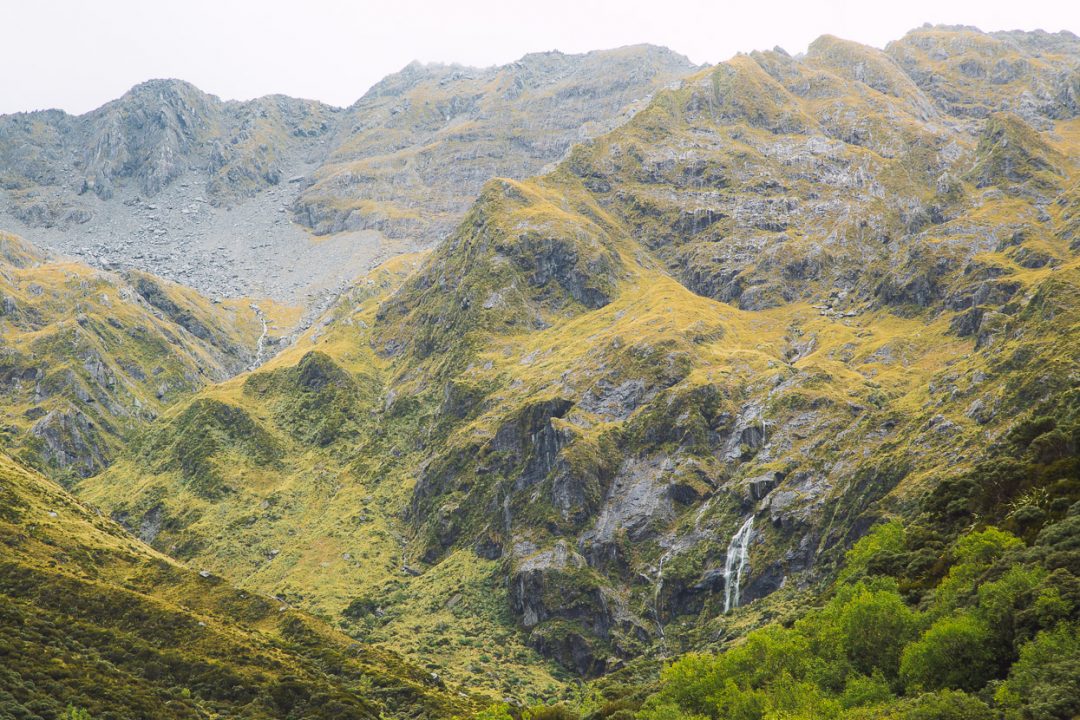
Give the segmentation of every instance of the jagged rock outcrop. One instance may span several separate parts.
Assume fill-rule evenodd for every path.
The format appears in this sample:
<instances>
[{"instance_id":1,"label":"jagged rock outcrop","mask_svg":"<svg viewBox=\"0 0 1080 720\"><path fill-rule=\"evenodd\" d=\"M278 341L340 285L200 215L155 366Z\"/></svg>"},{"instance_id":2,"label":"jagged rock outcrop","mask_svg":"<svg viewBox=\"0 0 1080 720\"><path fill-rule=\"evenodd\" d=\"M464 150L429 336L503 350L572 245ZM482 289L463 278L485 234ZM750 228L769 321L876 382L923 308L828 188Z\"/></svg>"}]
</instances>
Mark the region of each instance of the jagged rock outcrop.
<instances>
[{"instance_id":1,"label":"jagged rock outcrop","mask_svg":"<svg viewBox=\"0 0 1080 720\"><path fill-rule=\"evenodd\" d=\"M617 599L605 591L604 585L593 578L585 559L568 548L565 543L558 543L553 548L532 553L516 561L509 580L511 609L520 617L525 629L532 631L528 642L545 654L554 658L585 676L594 676L603 672L608 655L602 651L602 642L609 639L614 625Z\"/></svg>"},{"instance_id":2,"label":"jagged rock outcrop","mask_svg":"<svg viewBox=\"0 0 1080 720\"><path fill-rule=\"evenodd\" d=\"M108 463L105 453L106 444L90 419L77 409L67 412L52 410L30 427L29 434L42 442L40 458L48 465L63 473L71 473L79 477L89 477L104 469Z\"/></svg>"}]
</instances>

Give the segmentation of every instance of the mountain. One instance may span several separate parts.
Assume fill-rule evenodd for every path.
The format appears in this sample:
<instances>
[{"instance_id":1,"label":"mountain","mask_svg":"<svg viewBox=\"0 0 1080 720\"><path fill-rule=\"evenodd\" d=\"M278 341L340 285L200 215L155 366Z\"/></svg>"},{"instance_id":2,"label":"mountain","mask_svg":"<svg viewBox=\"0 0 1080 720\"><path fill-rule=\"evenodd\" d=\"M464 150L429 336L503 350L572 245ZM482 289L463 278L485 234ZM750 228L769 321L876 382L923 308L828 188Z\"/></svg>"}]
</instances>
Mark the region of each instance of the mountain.
<instances>
[{"instance_id":1,"label":"mountain","mask_svg":"<svg viewBox=\"0 0 1080 720\"><path fill-rule=\"evenodd\" d=\"M653 93L693 70L688 60L660 47L638 46L578 55L550 53L527 56L510 65L488 69L414 64L380 82L350 109L333 108L318 102L273 95L248 102L223 101L179 80L149 80L95 111L75 117L56 110L0 116L0 225L55 251L106 269L140 269L195 288L210 297L269 296L292 303L310 304L339 289L377 261L406 250L431 246L455 225L484 181L495 173L524 178L561 157L572 143L601 133L627 117Z\"/></svg>"},{"instance_id":2,"label":"mountain","mask_svg":"<svg viewBox=\"0 0 1080 720\"><path fill-rule=\"evenodd\" d=\"M236 590L211 573L191 570L150 549L46 479L0 455L0 657L0 716L13 718L70 717L71 708L105 718L196 718L219 716L254 718L330 718L443 717L467 709L473 700L451 693L439 679L408 665L392 654L362 645L274 599Z\"/></svg>"},{"instance_id":3,"label":"mountain","mask_svg":"<svg viewBox=\"0 0 1080 720\"><path fill-rule=\"evenodd\" d=\"M227 379L261 360L272 342L296 321L286 310L268 302L256 304L233 301L215 304L189 289L136 270L118 274L52 258L16 236L0 232L0 410L0 442L14 456L64 482L103 471L126 440L168 406L206 386Z\"/></svg>"},{"instance_id":4,"label":"mountain","mask_svg":"<svg viewBox=\"0 0 1080 720\"><path fill-rule=\"evenodd\" d=\"M107 717L117 704L135 717L168 700L178 716L452 716L499 697L483 720L732 718L1073 718L1080 710L1080 549L1080 337L1080 39L1069 33L984 33L968 27L923 26L880 50L825 35L796 58L777 48L689 72L677 86L662 78L674 55L644 47L581 56L535 55L502 69L413 66L379 84L351 109L266 110L248 126L302 139L224 142L215 176L183 169L214 159L208 138L230 137L240 108L170 82L140 88L167 111L145 113L122 99L88 138L75 202L162 218L196 183L213 218L232 218L241 248L269 207L346 246L360 233L381 232L388 259L345 289L273 357L266 351L298 313L269 303L217 302L139 271L108 272L53 260L11 235L0 239L3 446L19 457L0 460L5 612L3 703L25 716L55 717L69 703ZM48 184L60 144L22 140L1 150L22 173L4 180L17 205ZM78 136L83 120L55 114L5 120L24 137ZM302 174L274 162L285 145L316 159ZM37 465L65 483L77 499L15 462Z\"/></svg>"},{"instance_id":5,"label":"mountain","mask_svg":"<svg viewBox=\"0 0 1080 720\"><path fill-rule=\"evenodd\" d=\"M572 679L615 673L591 687L655 677L655 658L729 646L769 620L792 623L828 599L850 550L875 527L908 527L912 541L873 561L876 572L907 583L901 605L930 597L954 560L963 567L965 531L999 525L1021 544L1051 534L1038 566L1072 588L1072 560L1047 560L1074 518L1080 263L1076 88L1080 39L1068 33L982 33L970 28L924 27L879 50L825 35L798 58L778 50L737 56L663 91L620 127L575 146L561 163L537 178L490 180L452 234L428 254L392 260L345 293L322 321L267 365L201 392L163 413L111 468L75 488L156 548L329 618L355 637L387 644L471 686L493 688L519 702L573 697ZM973 685L945 686L974 692L1008 676L1020 636ZM1009 540L962 573L999 573L1016 546ZM701 708L670 698L654 717L701 716ZM638 684L631 705L608 707L614 718L639 707L650 686ZM893 667L888 692L918 692L922 679L905 686Z\"/></svg>"}]
</instances>

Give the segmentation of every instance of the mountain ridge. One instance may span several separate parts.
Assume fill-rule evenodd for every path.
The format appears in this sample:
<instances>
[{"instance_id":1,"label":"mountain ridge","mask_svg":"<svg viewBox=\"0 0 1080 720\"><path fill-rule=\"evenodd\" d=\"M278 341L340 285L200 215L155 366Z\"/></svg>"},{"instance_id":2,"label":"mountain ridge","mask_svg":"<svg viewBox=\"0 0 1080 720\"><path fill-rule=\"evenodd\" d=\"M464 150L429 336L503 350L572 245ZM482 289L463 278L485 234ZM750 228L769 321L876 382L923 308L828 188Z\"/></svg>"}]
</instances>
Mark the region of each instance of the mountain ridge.
<instances>
[{"instance_id":1,"label":"mountain ridge","mask_svg":"<svg viewBox=\"0 0 1080 720\"><path fill-rule=\"evenodd\" d=\"M261 361L264 345L285 335L297 319L290 311L267 302L235 301L215 304L189 289L136 270L118 274L52 258L18 237L0 231L0 399L0 431L6 449L20 461L65 482L97 473L109 464L121 445L161 410L202 387L227 378Z\"/></svg>"},{"instance_id":2,"label":"mountain ridge","mask_svg":"<svg viewBox=\"0 0 1080 720\"><path fill-rule=\"evenodd\" d=\"M631 110L631 105L692 68L686 59L651 45L577 55L535 55L510 65L487 68L412 65L388 77L346 109L274 94L249 101L223 101L182 80L154 80L139 84L119 98L78 117L54 110L0 117L0 208L8 228L49 248L100 267L135 267L191 286L212 297L265 296L318 308L364 271L393 254L431 246L455 220L495 162L503 174L528 175L557 158L573 139L599 132ZM588 93L593 102L561 103L559 123L544 119L526 103L553 103L543 93ZM480 156L483 166L467 176L450 176L455 163L464 167ZM370 194L354 166L357 161L375 173ZM392 85L408 107L384 106L398 96L384 93ZM429 193L414 189L420 163ZM506 94L497 84L521 81L515 93ZM362 128L372 137L356 147L354 134ZM534 124L527 128L513 117L532 113ZM414 134L408 137L394 129L408 122ZM460 134L467 114L474 130ZM433 226L426 217L443 218Z\"/></svg>"},{"instance_id":3,"label":"mountain ridge","mask_svg":"<svg viewBox=\"0 0 1080 720\"><path fill-rule=\"evenodd\" d=\"M301 712L306 717L373 718L385 715L439 717L475 702L449 693L443 684L388 653L363 648L274 599L237 591L207 572L197 572L156 553L49 482L0 455L0 495L4 500L0 524L4 555L0 567L0 611L5 619L0 636L0 652L21 662L3 664L0 712L16 718L38 713L60 716L68 706L105 716L132 717L161 712L177 718L202 717L208 712L241 713L247 717L274 717Z\"/></svg>"}]
</instances>

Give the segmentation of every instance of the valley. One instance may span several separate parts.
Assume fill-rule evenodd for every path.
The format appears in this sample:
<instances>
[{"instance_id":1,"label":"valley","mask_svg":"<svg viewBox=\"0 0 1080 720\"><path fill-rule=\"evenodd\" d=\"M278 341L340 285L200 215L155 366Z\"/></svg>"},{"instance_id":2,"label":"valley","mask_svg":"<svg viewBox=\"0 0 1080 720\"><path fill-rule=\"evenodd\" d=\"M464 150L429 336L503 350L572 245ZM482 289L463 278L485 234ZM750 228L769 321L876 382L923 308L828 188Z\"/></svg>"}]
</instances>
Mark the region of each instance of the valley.
<instances>
[{"instance_id":1,"label":"valley","mask_svg":"<svg viewBox=\"0 0 1080 720\"><path fill-rule=\"evenodd\" d=\"M344 110L283 98L224 104L182 83L154 81L91 115L0 117L0 167L11 234L0 235L0 436L6 607L50 649L63 643L28 621L54 584L90 604L100 593L163 614L190 639L207 626L213 637L182 652L213 657L250 693L236 698L178 669L165 682L118 660L141 698L174 698L176 717L352 717L611 718L1066 718L1080 711L1078 519L1080 508L1080 39L1068 32L985 33L964 26L923 26L880 49L824 35L795 57L777 47L704 68L651 45L581 55L543 54L491 69L411 65ZM97 118L138 115L172 118L153 135L97 133L96 147L116 150L104 165L77 158ZM160 665L160 637L104 612L77 611L81 623L137 636ZM43 669L34 661L0 700L30 709ZM56 680L65 703L107 712L75 679ZM144 162L146 145L175 149L184 164ZM82 661L113 641L101 635L72 652ZM1 653L29 657L9 636Z\"/></svg>"}]
</instances>

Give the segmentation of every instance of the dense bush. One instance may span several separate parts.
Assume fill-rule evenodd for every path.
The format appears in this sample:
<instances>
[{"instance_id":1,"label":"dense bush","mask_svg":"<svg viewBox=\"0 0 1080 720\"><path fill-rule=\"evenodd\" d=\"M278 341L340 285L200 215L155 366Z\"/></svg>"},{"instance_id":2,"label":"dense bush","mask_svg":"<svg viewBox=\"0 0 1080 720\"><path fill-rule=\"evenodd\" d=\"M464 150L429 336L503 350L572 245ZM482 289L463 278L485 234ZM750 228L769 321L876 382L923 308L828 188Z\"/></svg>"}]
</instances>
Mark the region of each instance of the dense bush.
<instances>
[{"instance_id":1,"label":"dense bush","mask_svg":"<svg viewBox=\"0 0 1080 720\"><path fill-rule=\"evenodd\" d=\"M749 634L741 643L718 655L688 655L663 670L660 689L646 701L638 716L641 720L803 718L991 718L995 711L983 700L995 696L995 704L1016 718L1072 718L1079 707L1080 667L1075 598L1059 586L1071 584L1060 571L1053 578L1037 559L1047 556L1042 545L1028 546L1014 536L997 528L969 531L954 541L947 554L950 564L942 580L915 602L905 599L894 577L875 576L873 570L886 556L915 551L899 525L886 523L858 543L849 554L849 569L824 607L808 613L791 627L769 626Z\"/></svg>"},{"instance_id":2,"label":"dense bush","mask_svg":"<svg viewBox=\"0 0 1080 720\"><path fill-rule=\"evenodd\" d=\"M901 674L905 687L914 690L952 688L974 691L986 684L994 675L995 658L991 630L982 621L969 614L961 614L956 616L947 616L934 623L921 638L904 649L901 665Z\"/></svg>"},{"instance_id":3,"label":"dense bush","mask_svg":"<svg viewBox=\"0 0 1080 720\"><path fill-rule=\"evenodd\" d=\"M1080 714L1080 623L1060 623L1052 630L1042 632L1020 649L1019 659L1012 667L1008 678L997 691L996 700L1006 710L1006 717L1044 719L1074 717Z\"/></svg>"}]
</instances>

